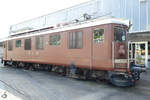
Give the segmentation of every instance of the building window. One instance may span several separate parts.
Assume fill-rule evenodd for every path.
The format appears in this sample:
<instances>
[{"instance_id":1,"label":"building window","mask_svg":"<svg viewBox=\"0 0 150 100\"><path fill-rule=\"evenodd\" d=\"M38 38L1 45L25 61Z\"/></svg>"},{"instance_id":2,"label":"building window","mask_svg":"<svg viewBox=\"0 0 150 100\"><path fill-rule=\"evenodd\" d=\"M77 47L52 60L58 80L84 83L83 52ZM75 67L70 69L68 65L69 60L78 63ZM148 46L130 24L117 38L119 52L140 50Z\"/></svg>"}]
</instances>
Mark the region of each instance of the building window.
<instances>
[{"instance_id":1,"label":"building window","mask_svg":"<svg viewBox=\"0 0 150 100\"><path fill-rule=\"evenodd\" d=\"M96 29L95 31L94 29L94 34L93 39L94 43L100 43L104 42L104 29Z\"/></svg>"},{"instance_id":2,"label":"building window","mask_svg":"<svg viewBox=\"0 0 150 100\"><path fill-rule=\"evenodd\" d=\"M13 49L13 41L8 41L8 51L12 51Z\"/></svg>"},{"instance_id":3,"label":"building window","mask_svg":"<svg viewBox=\"0 0 150 100\"><path fill-rule=\"evenodd\" d=\"M44 37L42 36L38 37L36 37L36 49L38 50L42 50L44 47Z\"/></svg>"},{"instance_id":4,"label":"building window","mask_svg":"<svg viewBox=\"0 0 150 100\"><path fill-rule=\"evenodd\" d=\"M83 39L83 33L81 32L70 32L69 35L68 44L68 48L71 49L79 49L83 47L83 43L82 45Z\"/></svg>"},{"instance_id":5,"label":"building window","mask_svg":"<svg viewBox=\"0 0 150 100\"><path fill-rule=\"evenodd\" d=\"M31 50L31 39L25 39L25 44L24 49L27 50Z\"/></svg>"},{"instance_id":6,"label":"building window","mask_svg":"<svg viewBox=\"0 0 150 100\"><path fill-rule=\"evenodd\" d=\"M50 38L50 45L60 45L60 41L61 37L60 34L54 34L56 35L51 35Z\"/></svg>"},{"instance_id":7,"label":"building window","mask_svg":"<svg viewBox=\"0 0 150 100\"><path fill-rule=\"evenodd\" d=\"M21 40L16 40L16 48L22 47L21 46Z\"/></svg>"}]
</instances>

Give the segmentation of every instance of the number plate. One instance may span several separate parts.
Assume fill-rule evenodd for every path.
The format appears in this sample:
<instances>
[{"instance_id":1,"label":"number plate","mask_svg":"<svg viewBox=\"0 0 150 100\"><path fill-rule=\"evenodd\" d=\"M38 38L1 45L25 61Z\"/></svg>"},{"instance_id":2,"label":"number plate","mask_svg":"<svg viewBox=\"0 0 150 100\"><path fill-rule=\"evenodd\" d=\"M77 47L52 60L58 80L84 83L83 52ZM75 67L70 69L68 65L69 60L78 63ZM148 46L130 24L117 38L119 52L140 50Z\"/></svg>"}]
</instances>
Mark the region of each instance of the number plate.
<instances>
[{"instance_id":1,"label":"number plate","mask_svg":"<svg viewBox=\"0 0 150 100\"><path fill-rule=\"evenodd\" d=\"M128 60L126 59L115 59L115 63L128 63Z\"/></svg>"}]
</instances>

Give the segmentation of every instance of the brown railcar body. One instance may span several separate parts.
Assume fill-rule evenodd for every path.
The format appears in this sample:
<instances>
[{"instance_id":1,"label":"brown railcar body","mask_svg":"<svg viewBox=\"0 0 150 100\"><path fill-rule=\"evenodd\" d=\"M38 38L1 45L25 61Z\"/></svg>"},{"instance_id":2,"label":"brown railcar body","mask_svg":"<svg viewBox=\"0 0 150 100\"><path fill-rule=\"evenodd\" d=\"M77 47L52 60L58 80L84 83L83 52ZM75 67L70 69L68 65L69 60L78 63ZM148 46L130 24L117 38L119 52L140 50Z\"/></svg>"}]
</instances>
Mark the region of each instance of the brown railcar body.
<instances>
[{"instance_id":1,"label":"brown railcar body","mask_svg":"<svg viewBox=\"0 0 150 100\"><path fill-rule=\"evenodd\" d=\"M21 35L17 37L18 36L13 36L7 39L4 42L3 56L2 61L4 61L4 64L11 63L15 65L24 64L24 66L33 67L38 65L42 67L46 66L51 69L56 68L61 69L67 76L74 75L83 76L87 78L89 77L93 77L97 79L102 78L110 80L114 85L121 86L127 86L134 85L136 80L139 80L139 75L141 74L137 73L143 70L135 66L131 67L132 66L128 59L128 46L126 40L126 34L128 26L125 22L117 20L111 19L106 19L104 20L95 20L87 22L75 23L75 25L70 25L65 27L53 29L47 29L43 33L34 31L33 30L34 34L27 34L21 33ZM59 35L59 40L58 45L51 45L51 41L53 35ZM37 49L37 38L43 37L43 45L42 49ZM26 44L27 40L31 39L31 49L26 51ZM21 44L17 47L16 41L21 39ZM73 41L77 41L74 43L80 45L71 46L70 45L74 45ZM11 50L9 50L9 44L12 43ZM78 37L78 39L75 38ZM33 32L28 32L31 33ZM82 32L82 37L81 35Z\"/></svg>"},{"instance_id":2,"label":"brown railcar body","mask_svg":"<svg viewBox=\"0 0 150 100\"><path fill-rule=\"evenodd\" d=\"M100 70L114 70L112 59L112 42L114 37L113 36L113 30L114 26L121 26L118 24L106 24L102 25L98 25L96 26L83 28L65 31L58 32L49 34L41 35L44 36L44 49L42 50L36 50L35 37L39 37L37 36L28 37L24 38L20 38L19 40L21 40L21 46L20 48L16 48L16 42L14 42L19 39L16 39L11 40L13 43L13 50L11 51L8 50L6 45L6 48L4 48L4 52L5 50L3 57L4 60L14 61L18 61L35 63L44 64L48 64L65 65L70 66L71 63L74 62L75 66L83 68L93 69ZM68 46L68 33L71 32L76 32L74 31L79 31L83 33L83 47L80 49L69 49ZM104 42L100 43L94 43L93 40L93 31L96 29L104 29ZM61 36L61 41L60 45L55 46L51 45L49 45L49 36L53 35L54 34L60 34ZM24 40L30 38L31 38L31 50L24 50ZM4 43L7 45L8 44L8 40Z\"/></svg>"}]
</instances>

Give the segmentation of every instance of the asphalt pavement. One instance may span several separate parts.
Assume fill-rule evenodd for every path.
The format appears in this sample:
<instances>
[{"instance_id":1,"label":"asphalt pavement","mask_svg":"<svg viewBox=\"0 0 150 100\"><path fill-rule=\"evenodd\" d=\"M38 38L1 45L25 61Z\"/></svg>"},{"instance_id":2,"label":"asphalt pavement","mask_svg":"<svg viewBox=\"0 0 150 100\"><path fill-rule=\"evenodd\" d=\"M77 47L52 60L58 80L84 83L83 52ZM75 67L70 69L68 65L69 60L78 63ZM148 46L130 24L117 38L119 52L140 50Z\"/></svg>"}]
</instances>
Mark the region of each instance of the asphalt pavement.
<instances>
[{"instance_id":1,"label":"asphalt pavement","mask_svg":"<svg viewBox=\"0 0 150 100\"><path fill-rule=\"evenodd\" d=\"M68 78L52 72L40 71L33 71L15 68L14 68L10 66L4 67L1 63L0 65L0 96L1 100L7 100L1 96L6 96L3 94L7 94L7 98L11 97L12 99L11 100L146 100L150 100L150 71L147 72L142 74L141 79L137 82L135 86L131 87L124 87L126 88L118 87L114 86L105 81L103 82L87 81L79 80ZM9 100L11 99L7 99L8 100Z\"/></svg>"},{"instance_id":2,"label":"asphalt pavement","mask_svg":"<svg viewBox=\"0 0 150 100\"><path fill-rule=\"evenodd\" d=\"M131 87L123 87L125 88L119 87L114 86L106 81L100 82L79 80L68 78L52 72L40 71L33 71L15 68L11 66L4 66L0 63L0 100L150 100L150 70L149 70L145 73L141 74L141 79L137 82L135 86ZM2 50L2 48L1 47L0 50L0 54Z\"/></svg>"}]
</instances>

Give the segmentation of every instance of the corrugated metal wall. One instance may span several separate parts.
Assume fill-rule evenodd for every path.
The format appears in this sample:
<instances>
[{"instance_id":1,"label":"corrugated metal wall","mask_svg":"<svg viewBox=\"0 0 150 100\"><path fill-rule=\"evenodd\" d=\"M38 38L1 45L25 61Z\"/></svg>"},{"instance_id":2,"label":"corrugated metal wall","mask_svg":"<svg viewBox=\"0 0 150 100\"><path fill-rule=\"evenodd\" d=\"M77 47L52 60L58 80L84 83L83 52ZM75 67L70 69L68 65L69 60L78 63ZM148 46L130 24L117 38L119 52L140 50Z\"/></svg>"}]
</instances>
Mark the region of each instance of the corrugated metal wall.
<instances>
[{"instance_id":1,"label":"corrugated metal wall","mask_svg":"<svg viewBox=\"0 0 150 100\"><path fill-rule=\"evenodd\" d=\"M60 23L70 22L76 19L83 20L83 14L86 13L92 16L92 18L96 18L96 17L108 15L106 16L112 16L118 18L127 19L132 21L133 25L130 31L130 32L137 31L142 31L150 29L150 0L142 0L144 2L141 2L141 0L91 0L89 2L66 9L53 13L43 16L27 21L14 25L12 25L11 30L12 31L14 31L26 28L35 29L39 29L44 27L48 27L52 25L54 25Z\"/></svg>"},{"instance_id":2,"label":"corrugated metal wall","mask_svg":"<svg viewBox=\"0 0 150 100\"><path fill-rule=\"evenodd\" d=\"M113 16L117 17L118 18L122 18L131 20L133 24L133 26L130 31L139 31L150 30L150 26L149 28L150 22L150 0L112 0L110 1L114 1L116 2L112 2L112 8Z\"/></svg>"}]
</instances>

